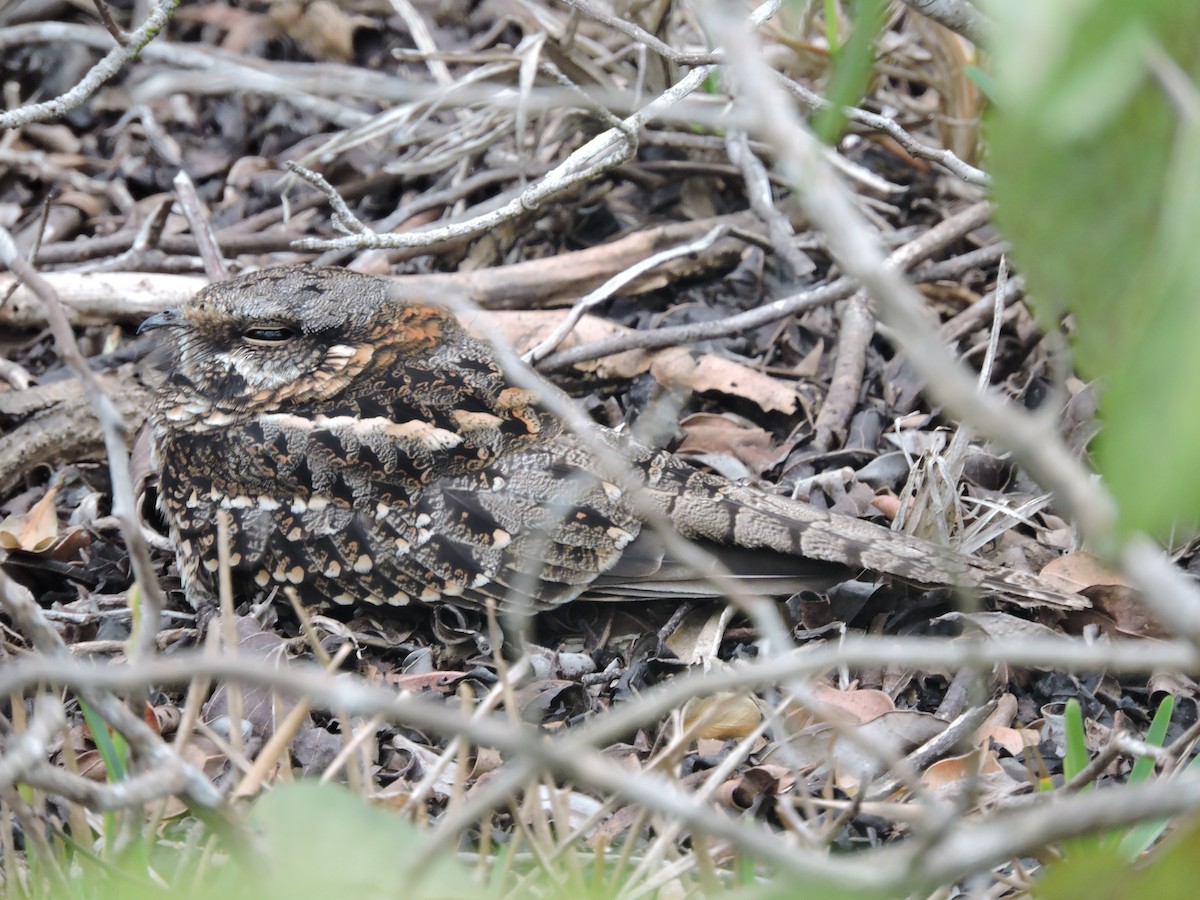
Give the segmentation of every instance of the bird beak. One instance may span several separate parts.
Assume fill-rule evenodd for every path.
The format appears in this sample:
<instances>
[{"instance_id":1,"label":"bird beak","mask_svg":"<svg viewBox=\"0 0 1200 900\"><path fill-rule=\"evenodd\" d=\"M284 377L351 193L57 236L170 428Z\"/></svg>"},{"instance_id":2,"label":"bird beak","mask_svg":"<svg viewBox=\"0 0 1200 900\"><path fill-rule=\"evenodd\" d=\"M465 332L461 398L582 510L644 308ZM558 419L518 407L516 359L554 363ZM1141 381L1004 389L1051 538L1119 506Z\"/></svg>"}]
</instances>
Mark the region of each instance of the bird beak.
<instances>
[{"instance_id":1,"label":"bird beak","mask_svg":"<svg viewBox=\"0 0 1200 900\"><path fill-rule=\"evenodd\" d=\"M181 310L170 308L147 318L140 324L137 332L139 335L158 328L174 326L182 323L183 319Z\"/></svg>"}]
</instances>

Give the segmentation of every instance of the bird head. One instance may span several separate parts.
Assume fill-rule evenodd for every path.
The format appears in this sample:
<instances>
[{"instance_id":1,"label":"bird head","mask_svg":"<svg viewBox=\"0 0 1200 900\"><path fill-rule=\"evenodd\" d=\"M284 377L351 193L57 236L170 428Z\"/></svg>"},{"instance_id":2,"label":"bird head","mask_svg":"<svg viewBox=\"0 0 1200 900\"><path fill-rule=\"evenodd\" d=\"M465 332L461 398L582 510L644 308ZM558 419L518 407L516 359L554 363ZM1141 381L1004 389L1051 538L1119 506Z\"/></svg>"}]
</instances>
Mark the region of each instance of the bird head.
<instances>
[{"instance_id":1,"label":"bird head","mask_svg":"<svg viewBox=\"0 0 1200 900\"><path fill-rule=\"evenodd\" d=\"M394 366L406 356L430 353L442 342L457 335L460 328L450 313L440 307L395 297L387 280L333 268L290 267L270 269L203 288L186 305L151 316L143 322L138 332L161 330L170 385L182 394L203 397L227 410L277 409L295 403L332 398L349 389L364 373L382 366Z\"/></svg>"}]
</instances>

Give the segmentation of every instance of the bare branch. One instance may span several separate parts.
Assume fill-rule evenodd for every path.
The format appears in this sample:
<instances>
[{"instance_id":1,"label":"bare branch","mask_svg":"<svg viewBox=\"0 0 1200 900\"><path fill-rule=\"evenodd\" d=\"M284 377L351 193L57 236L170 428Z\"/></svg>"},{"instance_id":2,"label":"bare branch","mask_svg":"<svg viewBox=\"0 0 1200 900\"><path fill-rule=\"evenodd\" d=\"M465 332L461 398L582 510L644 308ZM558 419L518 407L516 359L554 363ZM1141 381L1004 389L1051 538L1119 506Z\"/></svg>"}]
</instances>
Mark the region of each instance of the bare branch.
<instances>
[{"instance_id":1,"label":"bare branch","mask_svg":"<svg viewBox=\"0 0 1200 900\"><path fill-rule=\"evenodd\" d=\"M494 211L468 221L410 233L381 235L356 235L334 240L304 239L293 244L299 250L326 250L350 248L427 248L446 242L476 236L537 209L550 200L596 178L632 158L637 148L637 133L642 127L701 86L716 69L712 64L694 69L650 103L577 149L565 160L513 200ZM756 26L772 17L782 0L768 0L751 13L751 22Z\"/></svg>"},{"instance_id":2,"label":"bare branch","mask_svg":"<svg viewBox=\"0 0 1200 900\"><path fill-rule=\"evenodd\" d=\"M1052 492L1100 553L1125 565L1130 574L1144 585L1143 595L1157 617L1174 630L1200 644L1200 592L1160 554L1155 559L1139 541L1122 542L1117 533L1115 504L1103 486L1075 459L1054 430L1054 420L1030 415L1007 403L993 391L978 393L974 376L956 361L930 327L921 297L896 269L886 265L878 244L837 178L826 168L820 143L789 109L753 38L741 22L712 2L706 6L709 27L727 35L731 64L741 86L738 96L758 118L757 135L774 146L780 166L797 189L804 207L827 234L831 250L844 272L859 280L879 306L880 317L894 332L910 363L924 377L930 394L962 420L1009 449L1037 481Z\"/></svg>"},{"instance_id":3,"label":"bare branch","mask_svg":"<svg viewBox=\"0 0 1200 900\"><path fill-rule=\"evenodd\" d=\"M841 278L826 285L773 301L751 310L711 322L704 322L621 335L556 353L545 359L539 367L543 371L551 371L630 349L655 349L742 332L852 296L857 288L855 282L848 278ZM910 268L928 256L983 224L990 213L989 204L977 204L943 221L913 241L899 248L889 256L887 263L902 271Z\"/></svg>"},{"instance_id":4,"label":"bare branch","mask_svg":"<svg viewBox=\"0 0 1200 900\"><path fill-rule=\"evenodd\" d=\"M60 118L80 106L106 82L116 74L126 62L136 57L158 34L166 26L180 0L160 0L140 27L127 35L127 42L114 48L98 63L94 66L74 88L56 98L40 103L28 105L0 113L0 129L9 129L32 123L49 121Z\"/></svg>"},{"instance_id":5,"label":"bare branch","mask_svg":"<svg viewBox=\"0 0 1200 900\"><path fill-rule=\"evenodd\" d=\"M985 15L981 12L968 0L901 0L905 5L971 41L978 46L983 46L991 24Z\"/></svg>"},{"instance_id":6,"label":"bare branch","mask_svg":"<svg viewBox=\"0 0 1200 900\"><path fill-rule=\"evenodd\" d=\"M153 654L165 598L157 579L147 546L136 519L136 502L129 462L124 423L117 408L83 358L56 292L34 269L19 256L7 230L0 228L0 260L32 290L44 304L59 357L80 381L102 427L112 483L112 510L120 525L137 581L141 588L142 614L134 653Z\"/></svg>"}]
</instances>

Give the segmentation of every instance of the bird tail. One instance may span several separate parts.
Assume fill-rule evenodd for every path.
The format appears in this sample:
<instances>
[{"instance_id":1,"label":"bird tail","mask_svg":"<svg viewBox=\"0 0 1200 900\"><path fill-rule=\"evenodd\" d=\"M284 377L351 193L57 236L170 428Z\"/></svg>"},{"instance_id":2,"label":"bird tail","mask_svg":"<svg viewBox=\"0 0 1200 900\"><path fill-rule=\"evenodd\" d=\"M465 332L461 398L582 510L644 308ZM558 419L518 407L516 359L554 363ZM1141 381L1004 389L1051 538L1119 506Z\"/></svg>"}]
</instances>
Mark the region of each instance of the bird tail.
<instances>
[{"instance_id":1,"label":"bird tail","mask_svg":"<svg viewBox=\"0 0 1200 900\"><path fill-rule=\"evenodd\" d=\"M924 587L946 586L998 594L1019 605L1072 609L1089 608L1090 602L1082 595L1066 593L1033 574L1005 568L934 543L895 532L874 523L821 510L809 504L776 495L710 475L677 463L660 467L659 483L647 486L657 503L685 537L751 549L768 549L791 556L838 564L849 568L887 575Z\"/></svg>"}]
</instances>

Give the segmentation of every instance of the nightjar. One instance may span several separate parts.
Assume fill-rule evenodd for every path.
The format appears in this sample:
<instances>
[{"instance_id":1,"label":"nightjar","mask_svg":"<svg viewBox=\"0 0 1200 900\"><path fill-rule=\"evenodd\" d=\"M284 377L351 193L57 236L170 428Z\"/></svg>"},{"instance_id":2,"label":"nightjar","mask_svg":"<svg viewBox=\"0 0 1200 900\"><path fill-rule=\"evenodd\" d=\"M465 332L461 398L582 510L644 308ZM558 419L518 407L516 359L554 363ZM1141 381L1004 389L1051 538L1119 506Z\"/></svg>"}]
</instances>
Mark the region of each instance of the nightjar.
<instances>
[{"instance_id":1,"label":"nightjar","mask_svg":"<svg viewBox=\"0 0 1200 900\"><path fill-rule=\"evenodd\" d=\"M147 318L141 330L160 329L170 361L150 415L155 459L161 472L158 502L168 522L185 591L192 605L206 605L216 597L218 577L217 520L225 510L233 581L240 596L259 596L290 585L310 604L496 604L532 612L583 597L617 599L715 596L704 575L673 561L623 488L599 476L591 451L531 394L508 380L490 344L466 334L452 314L435 302L404 297L396 282L331 268L270 269L207 287L183 308ZM666 452L646 448L623 434L603 429L604 442L628 461L641 484L641 496L685 537L700 543L755 592L779 595L834 583L866 569L922 585L952 584L1053 606L1086 606L1084 598L1060 594L1037 578L698 470Z\"/></svg>"}]
</instances>

